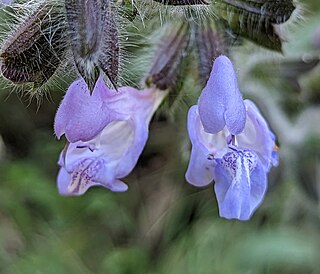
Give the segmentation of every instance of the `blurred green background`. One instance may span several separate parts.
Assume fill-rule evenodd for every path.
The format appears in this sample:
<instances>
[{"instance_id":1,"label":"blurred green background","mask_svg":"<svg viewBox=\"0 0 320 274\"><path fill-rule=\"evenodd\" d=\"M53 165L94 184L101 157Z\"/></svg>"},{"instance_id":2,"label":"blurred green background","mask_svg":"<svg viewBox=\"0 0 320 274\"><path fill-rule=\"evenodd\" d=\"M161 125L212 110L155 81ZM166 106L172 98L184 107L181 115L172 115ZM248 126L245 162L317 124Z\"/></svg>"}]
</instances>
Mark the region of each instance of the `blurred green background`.
<instances>
[{"instance_id":1,"label":"blurred green background","mask_svg":"<svg viewBox=\"0 0 320 274\"><path fill-rule=\"evenodd\" d=\"M9 87L0 87L0 203L0 273L99 273L122 274L161 273L185 274L234 273L248 274L265 273L320 273L320 66L316 64L320 55L320 2L316 0L302 1L303 7L299 13L297 23L288 26L288 36L283 55L270 52L248 42L232 48L230 53L238 69L240 86L245 98L251 98L258 104L278 137L280 149L280 165L269 173L269 190L262 205L248 222L230 221L219 218L217 206L212 186L202 189L191 187L184 179L190 150L186 129L186 115L189 103L193 102L201 90L191 76L184 85L181 96L185 99L176 103L169 117L163 110L156 114L150 126L150 138L136 168L125 180L129 186L127 193L113 193L101 188L92 188L83 197L59 197L56 187L57 160L66 140L57 141L52 130L54 114L65 91L55 91L42 99L41 104L26 94L13 92Z\"/></svg>"}]
</instances>

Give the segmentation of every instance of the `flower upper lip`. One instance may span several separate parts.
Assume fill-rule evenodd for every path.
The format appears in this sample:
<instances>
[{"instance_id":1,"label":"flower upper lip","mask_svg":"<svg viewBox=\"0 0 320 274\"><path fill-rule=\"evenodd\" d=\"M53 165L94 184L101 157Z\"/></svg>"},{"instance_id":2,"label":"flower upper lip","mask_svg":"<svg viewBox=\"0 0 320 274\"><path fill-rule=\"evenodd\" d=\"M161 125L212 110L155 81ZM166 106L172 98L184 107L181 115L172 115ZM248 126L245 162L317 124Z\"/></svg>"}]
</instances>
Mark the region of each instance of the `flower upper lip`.
<instances>
[{"instance_id":1,"label":"flower upper lip","mask_svg":"<svg viewBox=\"0 0 320 274\"><path fill-rule=\"evenodd\" d=\"M220 56L215 60L212 71L207 83L200 96L198 104L199 106L199 115L205 131L209 133L217 133L222 130L225 126L231 134L238 134L243 131L246 119L246 112L242 97L239 91L235 71L231 62L226 56Z\"/></svg>"}]
</instances>

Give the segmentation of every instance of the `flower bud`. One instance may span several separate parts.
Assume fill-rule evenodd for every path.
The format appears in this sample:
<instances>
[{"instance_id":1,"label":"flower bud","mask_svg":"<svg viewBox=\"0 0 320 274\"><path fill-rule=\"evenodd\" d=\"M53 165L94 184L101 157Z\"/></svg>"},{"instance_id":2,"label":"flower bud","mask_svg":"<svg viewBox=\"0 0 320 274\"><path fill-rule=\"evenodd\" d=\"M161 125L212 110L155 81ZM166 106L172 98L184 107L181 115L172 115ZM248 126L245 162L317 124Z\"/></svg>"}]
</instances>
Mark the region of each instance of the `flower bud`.
<instances>
[{"instance_id":1,"label":"flower bud","mask_svg":"<svg viewBox=\"0 0 320 274\"><path fill-rule=\"evenodd\" d=\"M176 85L180 70L183 59L187 52L189 44L190 39L189 30L189 24L182 23L179 28L173 27L170 33L161 38L161 42L158 47L156 51L156 55L152 63L152 65L147 77L146 82L147 85L155 85L159 89L163 90L174 87Z\"/></svg>"},{"instance_id":2,"label":"flower bud","mask_svg":"<svg viewBox=\"0 0 320 274\"><path fill-rule=\"evenodd\" d=\"M75 64L79 73L85 80L89 88L92 92L100 73L99 68L103 70L111 82L115 84L117 80L119 61L119 55L118 32L114 18L114 14L109 0L66 0L65 2L67 19L69 27L69 35Z\"/></svg>"},{"instance_id":3,"label":"flower bud","mask_svg":"<svg viewBox=\"0 0 320 274\"><path fill-rule=\"evenodd\" d=\"M63 18L60 18L60 13L56 11L56 7L46 4L40 5L37 11L25 20L9 37L5 42L0 51L0 63L2 75L8 79L15 83L21 83L34 82L41 85L47 81L54 73L60 64L67 45L65 38L65 27L63 22Z\"/></svg>"},{"instance_id":4,"label":"flower bud","mask_svg":"<svg viewBox=\"0 0 320 274\"><path fill-rule=\"evenodd\" d=\"M214 60L219 56L226 53L227 50L225 40L222 33L217 29L218 26L213 24L213 22L205 21L200 24L194 24L195 30L195 45L198 56L199 74L200 72L201 84L204 86L207 82L209 78L212 68Z\"/></svg>"},{"instance_id":5,"label":"flower bud","mask_svg":"<svg viewBox=\"0 0 320 274\"><path fill-rule=\"evenodd\" d=\"M101 51L98 59L98 63L101 70L106 74L110 81L115 88L118 80L119 60L119 53L120 49L119 45L117 24L115 20L115 12L110 5L106 8L106 21L104 27L104 31L103 40L101 46Z\"/></svg>"}]
</instances>

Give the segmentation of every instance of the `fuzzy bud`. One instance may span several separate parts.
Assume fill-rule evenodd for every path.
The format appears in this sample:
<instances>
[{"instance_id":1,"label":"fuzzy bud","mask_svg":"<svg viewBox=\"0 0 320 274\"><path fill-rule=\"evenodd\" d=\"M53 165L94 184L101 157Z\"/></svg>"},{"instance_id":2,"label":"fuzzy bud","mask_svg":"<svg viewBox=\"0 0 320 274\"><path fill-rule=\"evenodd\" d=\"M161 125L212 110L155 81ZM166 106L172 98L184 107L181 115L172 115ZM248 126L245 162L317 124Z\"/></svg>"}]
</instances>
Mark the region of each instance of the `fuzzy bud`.
<instances>
[{"instance_id":1,"label":"fuzzy bud","mask_svg":"<svg viewBox=\"0 0 320 274\"><path fill-rule=\"evenodd\" d=\"M98 59L98 63L100 68L107 76L112 84L116 87L116 83L118 82L119 58L119 54L120 50L118 37L119 35L115 18L116 15L114 9L109 5L106 9L106 21L104 27L103 40L101 46L101 51Z\"/></svg>"},{"instance_id":2,"label":"fuzzy bud","mask_svg":"<svg viewBox=\"0 0 320 274\"><path fill-rule=\"evenodd\" d=\"M198 56L197 61L198 59L199 71L201 80L201 84L204 86L209 78L214 60L219 56L226 53L227 49L225 42L224 36L217 28L218 26L213 22L205 21L200 24L194 24L195 30L195 45Z\"/></svg>"},{"instance_id":3,"label":"fuzzy bud","mask_svg":"<svg viewBox=\"0 0 320 274\"><path fill-rule=\"evenodd\" d=\"M176 84L182 61L186 54L188 49L190 39L189 30L189 25L182 23L179 28L173 27L170 33L161 38L161 42L156 50L156 54L146 80L146 85L155 85L159 89L163 90L174 87Z\"/></svg>"},{"instance_id":4,"label":"fuzzy bud","mask_svg":"<svg viewBox=\"0 0 320 274\"><path fill-rule=\"evenodd\" d=\"M65 26L63 22L63 18L59 18L59 12L56 11L56 7L46 4L42 4L35 13L25 20L9 37L5 42L0 51L0 62L2 75L8 79L15 83L22 83L33 82L40 85L46 82L54 73L60 64L62 58L67 46L65 39Z\"/></svg>"},{"instance_id":5,"label":"fuzzy bud","mask_svg":"<svg viewBox=\"0 0 320 274\"><path fill-rule=\"evenodd\" d=\"M65 2L67 19L69 27L69 35L75 64L79 73L85 80L90 91L92 91L98 78L100 73L101 68L114 85L117 81L119 61L119 53L118 32L109 0L66 0Z\"/></svg>"}]
</instances>

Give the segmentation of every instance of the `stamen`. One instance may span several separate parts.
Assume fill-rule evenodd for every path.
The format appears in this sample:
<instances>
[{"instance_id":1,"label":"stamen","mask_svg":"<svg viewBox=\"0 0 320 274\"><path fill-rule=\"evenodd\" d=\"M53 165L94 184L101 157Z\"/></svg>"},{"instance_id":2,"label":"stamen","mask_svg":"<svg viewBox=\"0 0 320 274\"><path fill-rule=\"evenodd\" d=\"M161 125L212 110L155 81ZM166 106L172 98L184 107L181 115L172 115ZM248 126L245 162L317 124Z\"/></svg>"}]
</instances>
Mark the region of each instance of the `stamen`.
<instances>
[{"instance_id":1,"label":"stamen","mask_svg":"<svg viewBox=\"0 0 320 274\"><path fill-rule=\"evenodd\" d=\"M214 155L213 154L209 154L207 158L207 159L211 161L212 160L214 160Z\"/></svg>"},{"instance_id":2,"label":"stamen","mask_svg":"<svg viewBox=\"0 0 320 274\"><path fill-rule=\"evenodd\" d=\"M231 135L231 141L232 145L236 146L236 136L235 135Z\"/></svg>"},{"instance_id":3,"label":"stamen","mask_svg":"<svg viewBox=\"0 0 320 274\"><path fill-rule=\"evenodd\" d=\"M90 144L88 145L79 145L75 148L82 149L86 149L87 148L92 152L96 149L94 145Z\"/></svg>"}]
</instances>

